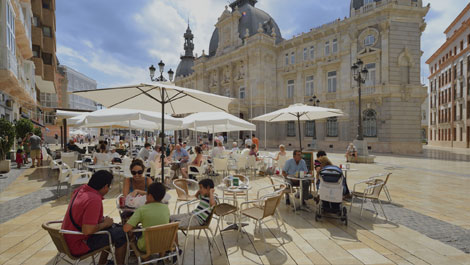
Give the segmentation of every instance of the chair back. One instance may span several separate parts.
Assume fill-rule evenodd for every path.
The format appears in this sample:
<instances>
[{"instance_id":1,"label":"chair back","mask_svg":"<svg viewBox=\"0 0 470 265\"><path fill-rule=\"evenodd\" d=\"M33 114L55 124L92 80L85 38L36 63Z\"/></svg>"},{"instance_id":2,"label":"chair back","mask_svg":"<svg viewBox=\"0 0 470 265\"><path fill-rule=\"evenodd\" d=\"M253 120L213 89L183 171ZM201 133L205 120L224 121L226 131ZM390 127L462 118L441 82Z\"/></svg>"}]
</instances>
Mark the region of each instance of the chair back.
<instances>
[{"instance_id":1,"label":"chair back","mask_svg":"<svg viewBox=\"0 0 470 265\"><path fill-rule=\"evenodd\" d=\"M70 181L70 177L72 173L72 171L69 165L63 162L60 166L59 164L59 174L58 179L59 183L66 182Z\"/></svg>"},{"instance_id":2,"label":"chair back","mask_svg":"<svg viewBox=\"0 0 470 265\"><path fill-rule=\"evenodd\" d=\"M376 181L374 186L370 192L370 197L376 198L378 199L380 195L381 190L382 190L385 183L381 180L377 181Z\"/></svg>"},{"instance_id":3,"label":"chair back","mask_svg":"<svg viewBox=\"0 0 470 265\"><path fill-rule=\"evenodd\" d=\"M288 160L287 155L283 156L279 156L278 162L278 166L280 169L281 170L283 169L286 162Z\"/></svg>"},{"instance_id":4,"label":"chair back","mask_svg":"<svg viewBox=\"0 0 470 265\"><path fill-rule=\"evenodd\" d=\"M220 159L222 158L214 158L214 170L217 171L223 171L227 170L228 158Z\"/></svg>"},{"instance_id":5,"label":"chair back","mask_svg":"<svg viewBox=\"0 0 470 265\"><path fill-rule=\"evenodd\" d=\"M74 166L75 162L78 158L78 153L76 152L61 152L61 158L62 162L63 162L72 167Z\"/></svg>"},{"instance_id":6,"label":"chair back","mask_svg":"<svg viewBox=\"0 0 470 265\"><path fill-rule=\"evenodd\" d=\"M263 218L274 215L277 208L281 200L281 198L283 194L281 191L280 193L275 195L276 196L266 198L265 200L264 207Z\"/></svg>"},{"instance_id":7,"label":"chair back","mask_svg":"<svg viewBox=\"0 0 470 265\"><path fill-rule=\"evenodd\" d=\"M392 172L388 173L384 181L384 185L386 185L390 176L392 173L390 173Z\"/></svg>"},{"instance_id":8,"label":"chair back","mask_svg":"<svg viewBox=\"0 0 470 265\"><path fill-rule=\"evenodd\" d=\"M132 159L129 157L125 157L122 159L121 168L122 172L123 170L123 174L124 176L129 178L133 176L132 175L130 171L130 166L132 162Z\"/></svg>"},{"instance_id":9,"label":"chair back","mask_svg":"<svg viewBox=\"0 0 470 265\"><path fill-rule=\"evenodd\" d=\"M71 253L69 248L65 240L64 235L60 233L60 228L56 228L49 225L54 224L62 224L62 221L50 221L52 222L47 222L42 224L42 228L48 232L51 238L59 253L65 254L66 255L70 258L72 259L76 259Z\"/></svg>"},{"instance_id":10,"label":"chair back","mask_svg":"<svg viewBox=\"0 0 470 265\"><path fill-rule=\"evenodd\" d=\"M159 254L162 258L165 254L165 252L172 251L174 250L175 242L177 235L179 223L177 222L167 224L155 226L145 228L143 234L145 239L146 247L146 255L147 257L153 254Z\"/></svg>"},{"instance_id":11,"label":"chair back","mask_svg":"<svg viewBox=\"0 0 470 265\"><path fill-rule=\"evenodd\" d=\"M189 194L188 185L188 181L185 179L176 179L173 181L173 185L175 186L178 197L179 198L184 198L188 196Z\"/></svg>"},{"instance_id":12,"label":"chair back","mask_svg":"<svg viewBox=\"0 0 470 265\"><path fill-rule=\"evenodd\" d=\"M253 155L249 155L247 158L247 167L251 168L255 168L256 166L256 157Z\"/></svg>"},{"instance_id":13,"label":"chair back","mask_svg":"<svg viewBox=\"0 0 470 265\"><path fill-rule=\"evenodd\" d=\"M156 163L153 161L148 161L150 168L150 177L154 178L156 174Z\"/></svg>"},{"instance_id":14,"label":"chair back","mask_svg":"<svg viewBox=\"0 0 470 265\"><path fill-rule=\"evenodd\" d=\"M243 171L246 167L247 163L247 156L238 155L236 159L237 169L243 169Z\"/></svg>"}]
</instances>

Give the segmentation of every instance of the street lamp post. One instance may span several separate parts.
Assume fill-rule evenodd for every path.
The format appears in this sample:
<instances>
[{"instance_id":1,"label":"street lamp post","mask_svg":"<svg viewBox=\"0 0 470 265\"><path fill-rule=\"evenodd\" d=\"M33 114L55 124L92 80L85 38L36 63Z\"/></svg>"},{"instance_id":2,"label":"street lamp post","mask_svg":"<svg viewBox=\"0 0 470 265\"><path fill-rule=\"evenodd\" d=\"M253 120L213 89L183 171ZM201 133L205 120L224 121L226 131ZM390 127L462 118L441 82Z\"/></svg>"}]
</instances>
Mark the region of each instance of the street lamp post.
<instances>
[{"instance_id":1,"label":"street lamp post","mask_svg":"<svg viewBox=\"0 0 470 265\"><path fill-rule=\"evenodd\" d=\"M313 121L314 131L313 130L312 145L312 149L316 149L316 123L317 122ZM313 95L312 98L309 99L309 103L310 101L314 107L319 106L320 101L316 95Z\"/></svg>"},{"instance_id":2,"label":"street lamp post","mask_svg":"<svg viewBox=\"0 0 470 265\"><path fill-rule=\"evenodd\" d=\"M361 116L361 84L364 84L367 78L368 72L368 71L361 59L357 59L356 63L353 64L351 68L353 73L353 78L356 82L357 80L358 88L358 131L357 138L355 139L362 141L363 139L362 117Z\"/></svg>"},{"instance_id":3,"label":"street lamp post","mask_svg":"<svg viewBox=\"0 0 470 265\"><path fill-rule=\"evenodd\" d=\"M161 172L162 180L161 178L162 184L164 181L164 157L165 159L163 148L165 134L164 136L165 129L164 126L165 105L166 101L164 94L164 89L161 89L161 108L162 106L161 113L162 117L161 138L162 140L161 145L162 149L161 150L161 163L162 167ZM156 69L152 64L149 68L150 76L151 81L155 82L158 81L160 82L167 81L163 76L164 68L165 64L161 60L158 64L159 68L160 76L154 79ZM174 73L171 68L168 72L169 79L170 83L173 79L173 75Z\"/></svg>"}]
</instances>

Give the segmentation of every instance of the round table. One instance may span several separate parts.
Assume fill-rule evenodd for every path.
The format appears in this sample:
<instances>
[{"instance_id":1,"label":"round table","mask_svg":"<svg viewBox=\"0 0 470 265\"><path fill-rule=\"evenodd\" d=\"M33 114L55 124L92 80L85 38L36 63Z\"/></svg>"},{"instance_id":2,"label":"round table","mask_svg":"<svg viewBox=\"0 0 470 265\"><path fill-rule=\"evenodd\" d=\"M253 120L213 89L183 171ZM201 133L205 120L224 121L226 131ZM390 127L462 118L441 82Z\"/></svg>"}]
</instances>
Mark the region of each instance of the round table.
<instances>
[{"instance_id":1,"label":"round table","mask_svg":"<svg viewBox=\"0 0 470 265\"><path fill-rule=\"evenodd\" d=\"M241 223L241 218L239 209L238 205L237 194L246 192L247 193L249 192L248 191L252 189L252 186L248 184L242 184L239 186L226 186L225 184L221 184L215 187L218 188L216 189L222 190L223 193L228 192L232 192L233 196L233 200L237 209L237 218L239 222L242 227L248 225L247 223ZM238 224L234 223L222 230L220 231L234 230L238 230L239 227Z\"/></svg>"},{"instance_id":2,"label":"round table","mask_svg":"<svg viewBox=\"0 0 470 265\"><path fill-rule=\"evenodd\" d=\"M303 205L304 200L303 199L303 188L302 181L314 181L315 179L315 177L314 176L310 174L307 174L303 177L298 177L294 175L288 175L287 178L293 180L297 180L299 181L300 191L300 197L301 203L300 208L301 210L310 211L310 209L305 205Z\"/></svg>"}]
</instances>

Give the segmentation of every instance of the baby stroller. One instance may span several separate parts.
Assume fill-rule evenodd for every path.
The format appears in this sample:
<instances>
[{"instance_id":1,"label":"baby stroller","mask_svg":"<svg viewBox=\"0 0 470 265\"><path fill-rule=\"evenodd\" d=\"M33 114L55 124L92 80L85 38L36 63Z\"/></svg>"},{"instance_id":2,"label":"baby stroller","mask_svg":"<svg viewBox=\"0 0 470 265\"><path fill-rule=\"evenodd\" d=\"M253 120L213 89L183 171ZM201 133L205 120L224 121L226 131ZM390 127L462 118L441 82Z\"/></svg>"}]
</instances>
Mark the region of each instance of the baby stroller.
<instances>
[{"instance_id":1,"label":"baby stroller","mask_svg":"<svg viewBox=\"0 0 470 265\"><path fill-rule=\"evenodd\" d=\"M344 177L341 169L336 166L330 165L325 167L320 171L319 200L317 203L317 210L315 216L316 221L324 216L334 218L340 219L346 226L348 222L347 217L347 211L346 207L342 205L343 193L343 185ZM328 213L328 216L324 215Z\"/></svg>"}]
</instances>

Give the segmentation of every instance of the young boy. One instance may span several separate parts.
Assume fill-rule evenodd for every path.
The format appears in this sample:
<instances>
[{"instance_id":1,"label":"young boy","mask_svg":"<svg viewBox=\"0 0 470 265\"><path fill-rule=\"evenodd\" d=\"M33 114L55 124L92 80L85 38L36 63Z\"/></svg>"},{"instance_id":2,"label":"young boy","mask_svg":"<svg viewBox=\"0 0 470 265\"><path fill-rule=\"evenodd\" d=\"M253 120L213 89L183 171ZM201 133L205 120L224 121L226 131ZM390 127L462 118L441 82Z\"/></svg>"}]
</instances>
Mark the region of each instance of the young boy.
<instances>
[{"instance_id":1,"label":"young boy","mask_svg":"<svg viewBox=\"0 0 470 265\"><path fill-rule=\"evenodd\" d=\"M216 199L214 193L214 182L210 179L204 179L199 182L199 189L195 195L200 201L196 208L193 212L189 213L173 215L170 216L170 222L180 222L179 227L187 228L188 227L203 225L205 223L211 212L211 209L207 207L212 207L216 205ZM201 211L202 209L208 209L200 213L190 220L193 213Z\"/></svg>"},{"instance_id":2,"label":"young boy","mask_svg":"<svg viewBox=\"0 0 470 265\"><path fill-rule=\"evenodd\" d=\"M152 226L165 224L169 223L170 217L170 212L168 206L160 202L164 198L166 191L165 186L161 183L155 182L149 185L146 197L146 204L138 208L124 226L123 228L124 232L128 232L141 223L143 228L151 227ZM137 243L138 249L144 252L146 251L144 236L140 236Z\"/></svg>"}]
</instances>

